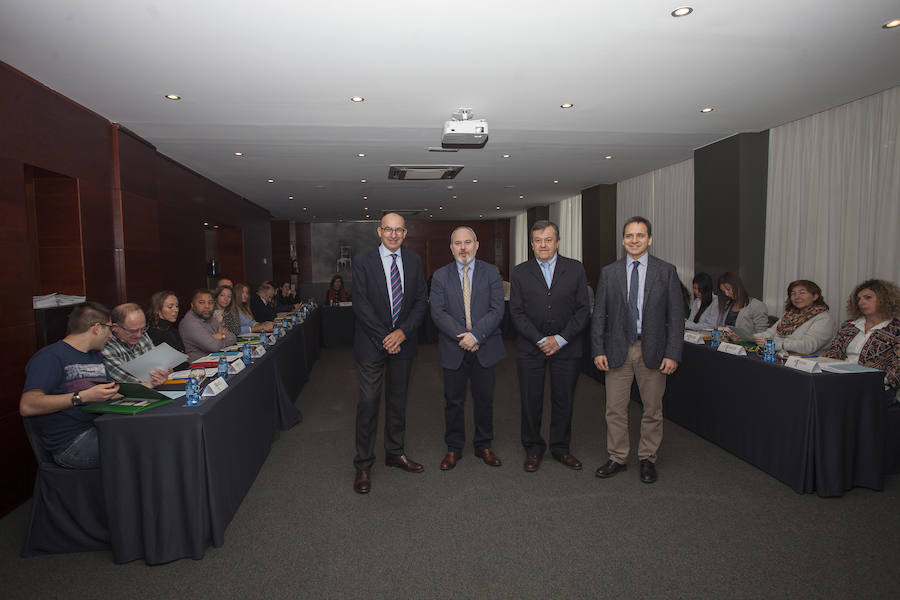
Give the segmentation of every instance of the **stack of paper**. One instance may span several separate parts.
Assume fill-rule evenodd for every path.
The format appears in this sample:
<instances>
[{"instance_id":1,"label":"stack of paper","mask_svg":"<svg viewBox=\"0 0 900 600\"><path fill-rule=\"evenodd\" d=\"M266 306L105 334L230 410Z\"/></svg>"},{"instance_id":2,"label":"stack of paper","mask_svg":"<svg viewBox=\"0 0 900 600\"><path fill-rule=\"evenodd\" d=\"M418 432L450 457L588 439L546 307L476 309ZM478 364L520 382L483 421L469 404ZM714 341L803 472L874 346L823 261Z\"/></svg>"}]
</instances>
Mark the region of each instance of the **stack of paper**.
<instances>
[{"instance_id":1,"label":"stack of paper","mask_svg":"<svg viewBox=\"0 0 900 600\"><path fill-rule=\"evenodd\" d=\"M58 306L62 306L78 304L85 302L86 296L77 296L54 293L45 295L33 296L33 309L46 308L53 308Z\"/></svg>"}]
</instances>

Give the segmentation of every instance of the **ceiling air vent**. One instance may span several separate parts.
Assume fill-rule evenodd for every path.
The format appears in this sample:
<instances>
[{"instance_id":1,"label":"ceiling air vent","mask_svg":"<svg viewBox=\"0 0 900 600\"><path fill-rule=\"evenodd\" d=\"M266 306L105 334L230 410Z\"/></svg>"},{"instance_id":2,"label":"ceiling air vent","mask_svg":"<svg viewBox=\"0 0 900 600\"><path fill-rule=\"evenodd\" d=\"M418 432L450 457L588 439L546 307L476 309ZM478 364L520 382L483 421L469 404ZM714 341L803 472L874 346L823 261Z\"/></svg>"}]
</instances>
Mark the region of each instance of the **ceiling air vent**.
<instances>
[{"instance_id":1,"label":"ceiling air vent","mask_svg":"<svg viewBox=\"0 0 900 600\"><path fill-rule=\"evenodd\" d=\"M464 167L461 165L390 165L388 178L402 180L432 180L451 179L455 178Z\"/></svg>"}]
</instances>

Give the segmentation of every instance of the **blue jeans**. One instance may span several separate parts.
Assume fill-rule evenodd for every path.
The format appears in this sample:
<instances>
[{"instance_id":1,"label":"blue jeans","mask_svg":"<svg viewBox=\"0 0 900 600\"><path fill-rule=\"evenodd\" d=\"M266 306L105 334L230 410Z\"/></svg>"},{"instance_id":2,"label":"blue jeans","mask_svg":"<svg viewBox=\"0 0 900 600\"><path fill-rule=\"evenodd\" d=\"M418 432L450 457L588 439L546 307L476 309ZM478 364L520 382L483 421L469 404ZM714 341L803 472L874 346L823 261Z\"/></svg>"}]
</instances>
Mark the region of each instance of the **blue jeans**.
<instances>
[{"instance_id":1,"label":"blue jeans","mask_svg":"<svg viewBox=\"0 0 900 600\"><path fill-rule=\"evenodd\" d=\"M84 469L95 468L99 466L99 447L97 431L92 425L90 428L77 436L65 450L53 455L54 462L63 467L75 469Z\"/></svg>"}]
</instances>

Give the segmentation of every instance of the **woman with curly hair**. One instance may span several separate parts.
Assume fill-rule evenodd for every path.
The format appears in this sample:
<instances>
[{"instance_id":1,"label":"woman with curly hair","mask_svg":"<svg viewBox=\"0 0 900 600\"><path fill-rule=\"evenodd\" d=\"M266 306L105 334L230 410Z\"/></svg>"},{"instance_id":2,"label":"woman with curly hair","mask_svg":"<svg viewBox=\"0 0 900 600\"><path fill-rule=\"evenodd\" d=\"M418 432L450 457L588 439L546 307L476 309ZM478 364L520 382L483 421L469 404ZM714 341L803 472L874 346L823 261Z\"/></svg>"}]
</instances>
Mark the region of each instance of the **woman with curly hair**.
<instances>
[{"instance_id":1,"label":"woman with curly hair","mask_svg":"<svg viewBox=\"0 0 900 600\"><path fill-rule=\"evenodd\" d=\"M814 282L807 280L796 280L789 284L787 290L787 298L784 305L784 315L776 324L754 337L757 344L762 346L766 339L772 339L777 350L806 354L828 347L835 331L835 322L822 295L821 288Z\"/></svg>"},{"instance_id":2,"label":"woman with curly hair","mask_svg":"<svg viewBox=\"0 0 900 600\"><path fill-rule=\"evenodd\" d=\"M850 319L842 324L833 342L824 355L828 357L853 362L885 372L885 387L890 393L892 400L900 384L900 289L891 282L875 279L871 279L858 284L848 300L847 309Z\"/></svg>"}]
</instances>

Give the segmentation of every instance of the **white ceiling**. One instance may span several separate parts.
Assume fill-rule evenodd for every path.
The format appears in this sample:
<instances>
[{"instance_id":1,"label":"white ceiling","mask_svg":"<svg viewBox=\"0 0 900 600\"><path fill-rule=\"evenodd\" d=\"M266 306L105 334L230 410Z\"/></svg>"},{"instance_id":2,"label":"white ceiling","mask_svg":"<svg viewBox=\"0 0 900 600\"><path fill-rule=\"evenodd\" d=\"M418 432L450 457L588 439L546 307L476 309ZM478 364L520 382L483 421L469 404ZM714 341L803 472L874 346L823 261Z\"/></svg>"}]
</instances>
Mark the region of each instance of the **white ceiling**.
<instances>
[{"instance_id":1,"label":"white ceiling","mask_svg":"<svg viewBox=\"0 0 900 600\"><path fill-rule=\"evenodd\" d=\"M900 84L900 28L885 30L881 25L900 16L898 0L867 0L850 4L828 0L683 0L695 13L682 19L669 16L681 0L602 0L558 2L495 0L445 2L333 0L329 2L288 1L174 0L118 1L0 0L0 60L152 142L158 150L269 210L275 217L308 220L359 219L386 209L430 208L437 218L507 217L523 208L557 201L592 185L615 182L691 157L694 149L739 132L763 130ZM455 153L428 153L426 146L439 146L442 124L457 107L470 107L490 124L488 145ZM433 182L387 181L389 163L465 164L457 180ZM183 96L177 103L163 98L168 92ZM362 104L348 101L355 94L367 98Z\"/></svg>"}]
</instances>

